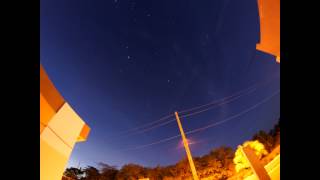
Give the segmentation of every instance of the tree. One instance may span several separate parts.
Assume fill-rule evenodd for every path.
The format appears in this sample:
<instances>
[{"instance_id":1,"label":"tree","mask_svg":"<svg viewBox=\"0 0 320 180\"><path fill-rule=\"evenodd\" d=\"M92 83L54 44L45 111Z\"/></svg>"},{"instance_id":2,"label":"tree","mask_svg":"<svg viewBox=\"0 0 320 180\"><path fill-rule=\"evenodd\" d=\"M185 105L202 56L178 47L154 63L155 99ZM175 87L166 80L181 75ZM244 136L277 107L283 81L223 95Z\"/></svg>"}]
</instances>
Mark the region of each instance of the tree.
<instances>
[{"instance_id":1,"label":"tree","mask_svg":"<svg viewBox=\"0 0 320 180\"><path fill-rule=\"evenodd\" d=\"M184 158L175 165L176 166L176 170L178 174L178 176L182 177L180 178L187 177L188 177L192 175L191 171L187 157Z\"/></svg>"},{"instance_id":2,"label":"tree","mask_svg":"<svg viewBox=\"0 0 320 180\"><path fill-rule=\"evenodd\" d=\"M223 146L221 147L220 147L216 149L211 151L210 154L212 156L218 160L221 161L223 166L225 167L229 167L230 164L233 164L234 152L232 148Z\"/></svg>"},{"instance_id":3,"label":"tree","mask_svg":"<svg viewBox=\"0 0 320 180\"><path fill-rule=\"evenodd\" d=\"M142 166L135 164L127 164L126 166L125 164L117 174L116 177L117 180L135 180L140 178L144 178L146 175L145 168L142 167Z\"/></svg>"},{"instance_id":4,"label":"tree","mask_svg":"<svg viewBox=\"0 0 320 180\"><path fill-rule=\"evenodd\" d=\"M264 155L265 155L268 153L265 149L263 144L256 140L254 141L248 141L244 143L243 144L242 146L238 146L238 147L235 153L235 158L234 156L233 163L234 161L236 171L239 172L243 170L248 170L250 167L249 163L243 154L240 148L243 147L249 146L250 147L255 151L255 153L260 160Z\"/></svg>"},{"instance_id":5,"label":"tree","mask_svg":"<svg viewBox=\"0 0 320 180\"><path fill-rule=\"evenodd\" d=\"M119 171L115 166L111 166L107 164L103 163L99 163L101 174L101 180L113 180L115 179L117 174Z\"/></svg>"},{"instance_id":6,"label":"tree","mask_svg":"<svg viewBox=\"0 0 320 180\"><path fill-rule=\"evenodd\" d=\"M269 134L264 131L260 131L253 136L253 140L257 140L264 145L265 149L269 152L271 152L274 146L274 138L273 136Z\"/></svg>"},{"instance_id":7,"label":"tree","mask_svg":"<svg viewBox=\"0 0 320 180\"><path fill-rule=\"evenodd\" d=\"M72 167L68 168L67 168L64 173L64 176L69 177L75 180L80 180L82 175L83 175L84 172L81 170L81 167L80 169Z\"/></svg>"},{"instance_id":8,"label":"tree","mask_svg":"<svg viewBox=\"0 0 320 180\"><path fill-rule=\"evenodd\" d=\"M199 158L195 158L195 160L197 168L200 178L204 178L209 177L215 179L226 179L234 174L234 166L233 162L234 152L231 147L225 147L224 146L211 150L211 152L210 153Z\"/></svg>"},{"instance_id":9,"label":"tree","mask_svg":"<svg viewBox=\"0 0 320 180\"><path fill-rule=\"evenodd\" d=\"M99 170L94 167L90 166L87 167L83 170L75 168L69 168L64 172L65 176L73 178L75 180L136 180L140 178L148 178L151 180L170 180L193 179L188 160L186 157L173 165L161 167L159 165L153 168L144 167L136 164L129 164L125 165L119 170L114 166L103 163L99 163ZM222 146L212 150L207 154L202 157L193 157L199 178L220 179L227 179L235 174L242 179L252 173L246 160L238 149L235 151L229 147ZM257 156L261 159L275 148L277 144L280 144L280 118L279 121L269 133L262 131L260 131L253 136L254 141L248 141L243 144L243 146L249 146L255 150Z\"/></svg>"},{"instance_id":10,"label":"tree","mask_svg":"<svg viewBox=\"0 0 320 180\"><path fill-rule=\"evenodd\" d=\"M89 180L99 180L100 175L99 170L94 167L90 166L87 166L84 170L84 178L82 179Z\"/></svg>"},{"instance_id":11,"label":"tree","mask_svg":"<svg viewBox=\"0 0 320 180\"><path fill-rule=\"evenodd\" d=\"M269 134L273 136L274 140L274 144L273 148L274 148L279 145L280 145L280 117L278 122L270 132Z\"/></svg>"}]
</instances>

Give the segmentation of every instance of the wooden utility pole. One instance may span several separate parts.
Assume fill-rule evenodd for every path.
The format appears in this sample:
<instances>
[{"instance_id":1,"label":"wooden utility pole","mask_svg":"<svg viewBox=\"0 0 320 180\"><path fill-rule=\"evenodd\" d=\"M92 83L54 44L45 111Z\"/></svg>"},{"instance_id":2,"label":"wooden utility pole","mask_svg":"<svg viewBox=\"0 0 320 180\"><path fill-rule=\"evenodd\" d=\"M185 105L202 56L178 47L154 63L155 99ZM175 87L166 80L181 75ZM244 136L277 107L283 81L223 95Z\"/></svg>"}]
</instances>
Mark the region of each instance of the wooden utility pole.
<instances>
[{"instance_id":1,"label":"wooden utility pole","mask_svg":"<svg viewBox=\"0 0 320 180\"><path fill-rule=\"evenodd\" d=\"M260 162L260 161L256 155L253 149L248 146L244 147L240 147L241 150L243 154L248 161L250 165L250 166L254 173L258 178L260 180L271 180L271 179L268 174L264 167Z\"/></svg>"},{"instance_id":2,"label":"wooden utility pole","mask_svg":"<svg viewBox=\"0 0 320 180\"><path fill-rule=\"evenodd\" d=\"M188 144L187 140L184 133L180 120L178 114L178 112L175 112L176 119L179 127L183 142L186 152L189 163L193 177L194 180L199 180L199 178L198 178L196 170L192 157Z\"/></svg>"}]
</instances>

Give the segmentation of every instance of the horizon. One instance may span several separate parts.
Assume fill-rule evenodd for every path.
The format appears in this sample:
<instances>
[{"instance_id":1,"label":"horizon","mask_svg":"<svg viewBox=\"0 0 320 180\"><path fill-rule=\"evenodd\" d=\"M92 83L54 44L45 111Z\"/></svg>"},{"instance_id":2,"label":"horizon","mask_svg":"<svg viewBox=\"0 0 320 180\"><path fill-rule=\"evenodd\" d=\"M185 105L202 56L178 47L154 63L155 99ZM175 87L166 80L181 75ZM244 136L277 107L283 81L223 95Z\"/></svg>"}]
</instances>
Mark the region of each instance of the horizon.
<instances>
[{"instance_id":1,"label":"horizon","mask_svg":"<svg viewBox=\"0 0 320 180\"><path fill-rule=\"evenodd\" d=\"M146 166L143 165L130 162L124 164L120 166L112 165L114 164L109 164L105 162L98 162L94 164L96 165L89 165L79 166L82 164L80 163L79 162L77 166L73 166L69 164L69 166L65 168L76 168L83 169L90 166L94 167L100 170L100 167L99 169L101 163L105 165L108 165L117 169L118 170L119 170L124 166L129 164L133 164L141 166L147 168L155 168L159 166L162 167L174 166L175 165L181 161L185 159L186 161L187 157L186 155L176 162L169 164L162 165ZM230 148L235 152L238 147L233 147L221 145L221 146L213 148L207 152L201 155L197 156L193 156L193 158L197 158L202 157L209 154L210 152L222 147L225 147ZM177 146L176 148L184 149L182 142L182 140L179 141L181 141ZM251 141L254 134L253 134L251 138L243 142L237 146L242 145L247 141ZM269 133L274 127L273 127L268 130L263 132ZM189 143L189 147L192 147L192 143ZM278 122L274 125L278 124L279 120ZM259 131L255 132L258 133ZM197 144L197 142L194 143Z\"/></svg>"},{"instance_id":2,"label":"horizon","mask_svg":"<svg viewBox=\"0 0 320 180\"><path fill-rule=\"evenodd\" d=\"M174 138L164 142L160 141L180 134L177 123L173 121L160 126L140 129L146 131L119 137L123 132L156 121L169 114L196 107L218 100L222 102L218 106L189 117L180 118L185 132L206 128L186 136L192 141L199 142L190 146L193 156L201 156L220 146L235 148L261 130L269 132L280 119L280 94L273 94L280 91L280 65L276 63L274 56L256 50L256 44L259 40L259 22L257 0L234 1L210 0L200 2L192 1L185 2L164 0L160 2L156 1L135 1L131 0L113 1L83 1L41 0L40 39L40 60L52 81L65 99L86 123L92 128L87 141L76 144L72 152L67 167L76 167L80 164L96 167L99 162L121 167L125 164L132 163L150 167L171 165L177 163L185 154L184 148L178 148L181 138ZM230 102L222 99L253 86L255 87L237 96ZM234 116L230 121L223 121Z\"/></svg>"}]
</instances>

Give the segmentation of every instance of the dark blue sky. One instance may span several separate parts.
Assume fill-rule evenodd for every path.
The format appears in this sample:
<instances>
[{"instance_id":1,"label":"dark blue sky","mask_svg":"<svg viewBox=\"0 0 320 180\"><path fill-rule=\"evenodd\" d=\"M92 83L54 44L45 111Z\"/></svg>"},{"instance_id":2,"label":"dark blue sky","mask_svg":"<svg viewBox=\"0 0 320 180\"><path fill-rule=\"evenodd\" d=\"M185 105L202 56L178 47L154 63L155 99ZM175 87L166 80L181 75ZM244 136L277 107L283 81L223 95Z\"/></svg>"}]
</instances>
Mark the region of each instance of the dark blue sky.
<instances>
[{"instance_id":1,"label":"dark blue sky","mask_svg":"<svg viewBox=\"0 0 320 180\"><path fill-rule=\"evenodd\" d=\"M185 155L184 149L178 147L179 139L136 150L122 151L125 149L149 143L178 134L179 130L175 122L142 134L110 140L120 132L156 120L169 113L211 102L247 88L258 82L268 82L255 91L225 105L182 120L185 131L201 127L213 122L219 121L244 111L280 89L280 66L271 55L256 51L255 46L259 39L259 20L256 0L160 0L93 0L41 0L41 62L59 91L91 128L91 132L86 142L77 144L71 156L69 166L95 165L98 161L119 166L131 162L149 166L173 164ZM269 130L277 121L280 114L280 95L278 94L253 110L228 122L187 137L199 143L190 146L193 155L203 155L213 148L223 145L235 147L252 136L257 130Z\"/></svg>"}]
</instances>

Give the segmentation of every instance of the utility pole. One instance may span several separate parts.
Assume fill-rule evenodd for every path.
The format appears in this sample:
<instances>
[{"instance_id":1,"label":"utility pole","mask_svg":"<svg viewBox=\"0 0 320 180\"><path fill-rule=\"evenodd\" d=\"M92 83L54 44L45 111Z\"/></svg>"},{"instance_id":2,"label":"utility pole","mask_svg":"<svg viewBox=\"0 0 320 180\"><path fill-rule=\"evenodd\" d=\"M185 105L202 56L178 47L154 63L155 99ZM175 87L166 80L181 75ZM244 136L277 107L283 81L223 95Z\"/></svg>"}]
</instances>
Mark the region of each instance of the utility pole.
<instances>
[{"instance_id":1,"label":"utility pole","mask_svg":"<svg viewBox=\"0 0 320 180\"><path fill-rule=\"evenodd\" d=\"M193 177L194 180L199 180L199 178L198 178L196 170L192 157L188 144L187 140L185 136L184 131L181 124L179 117L178 112L175 112L175 116L179 127L183 142L186 152L189 163Z\"/></svg>"},{"instance_id":2,"label":"utility pole","mask_svg":"<svg viewBox=\"0 0 320 180\"><path fill-rule=\"evenodd\" d=\"M256 176L260 180L271 180L271 179L263 165L262 165L260 161L256 155L253 149L248 146L244 147L240 147L240 149L243 154L248 161L251 168Z\"/></svg>"}]
</instances>

